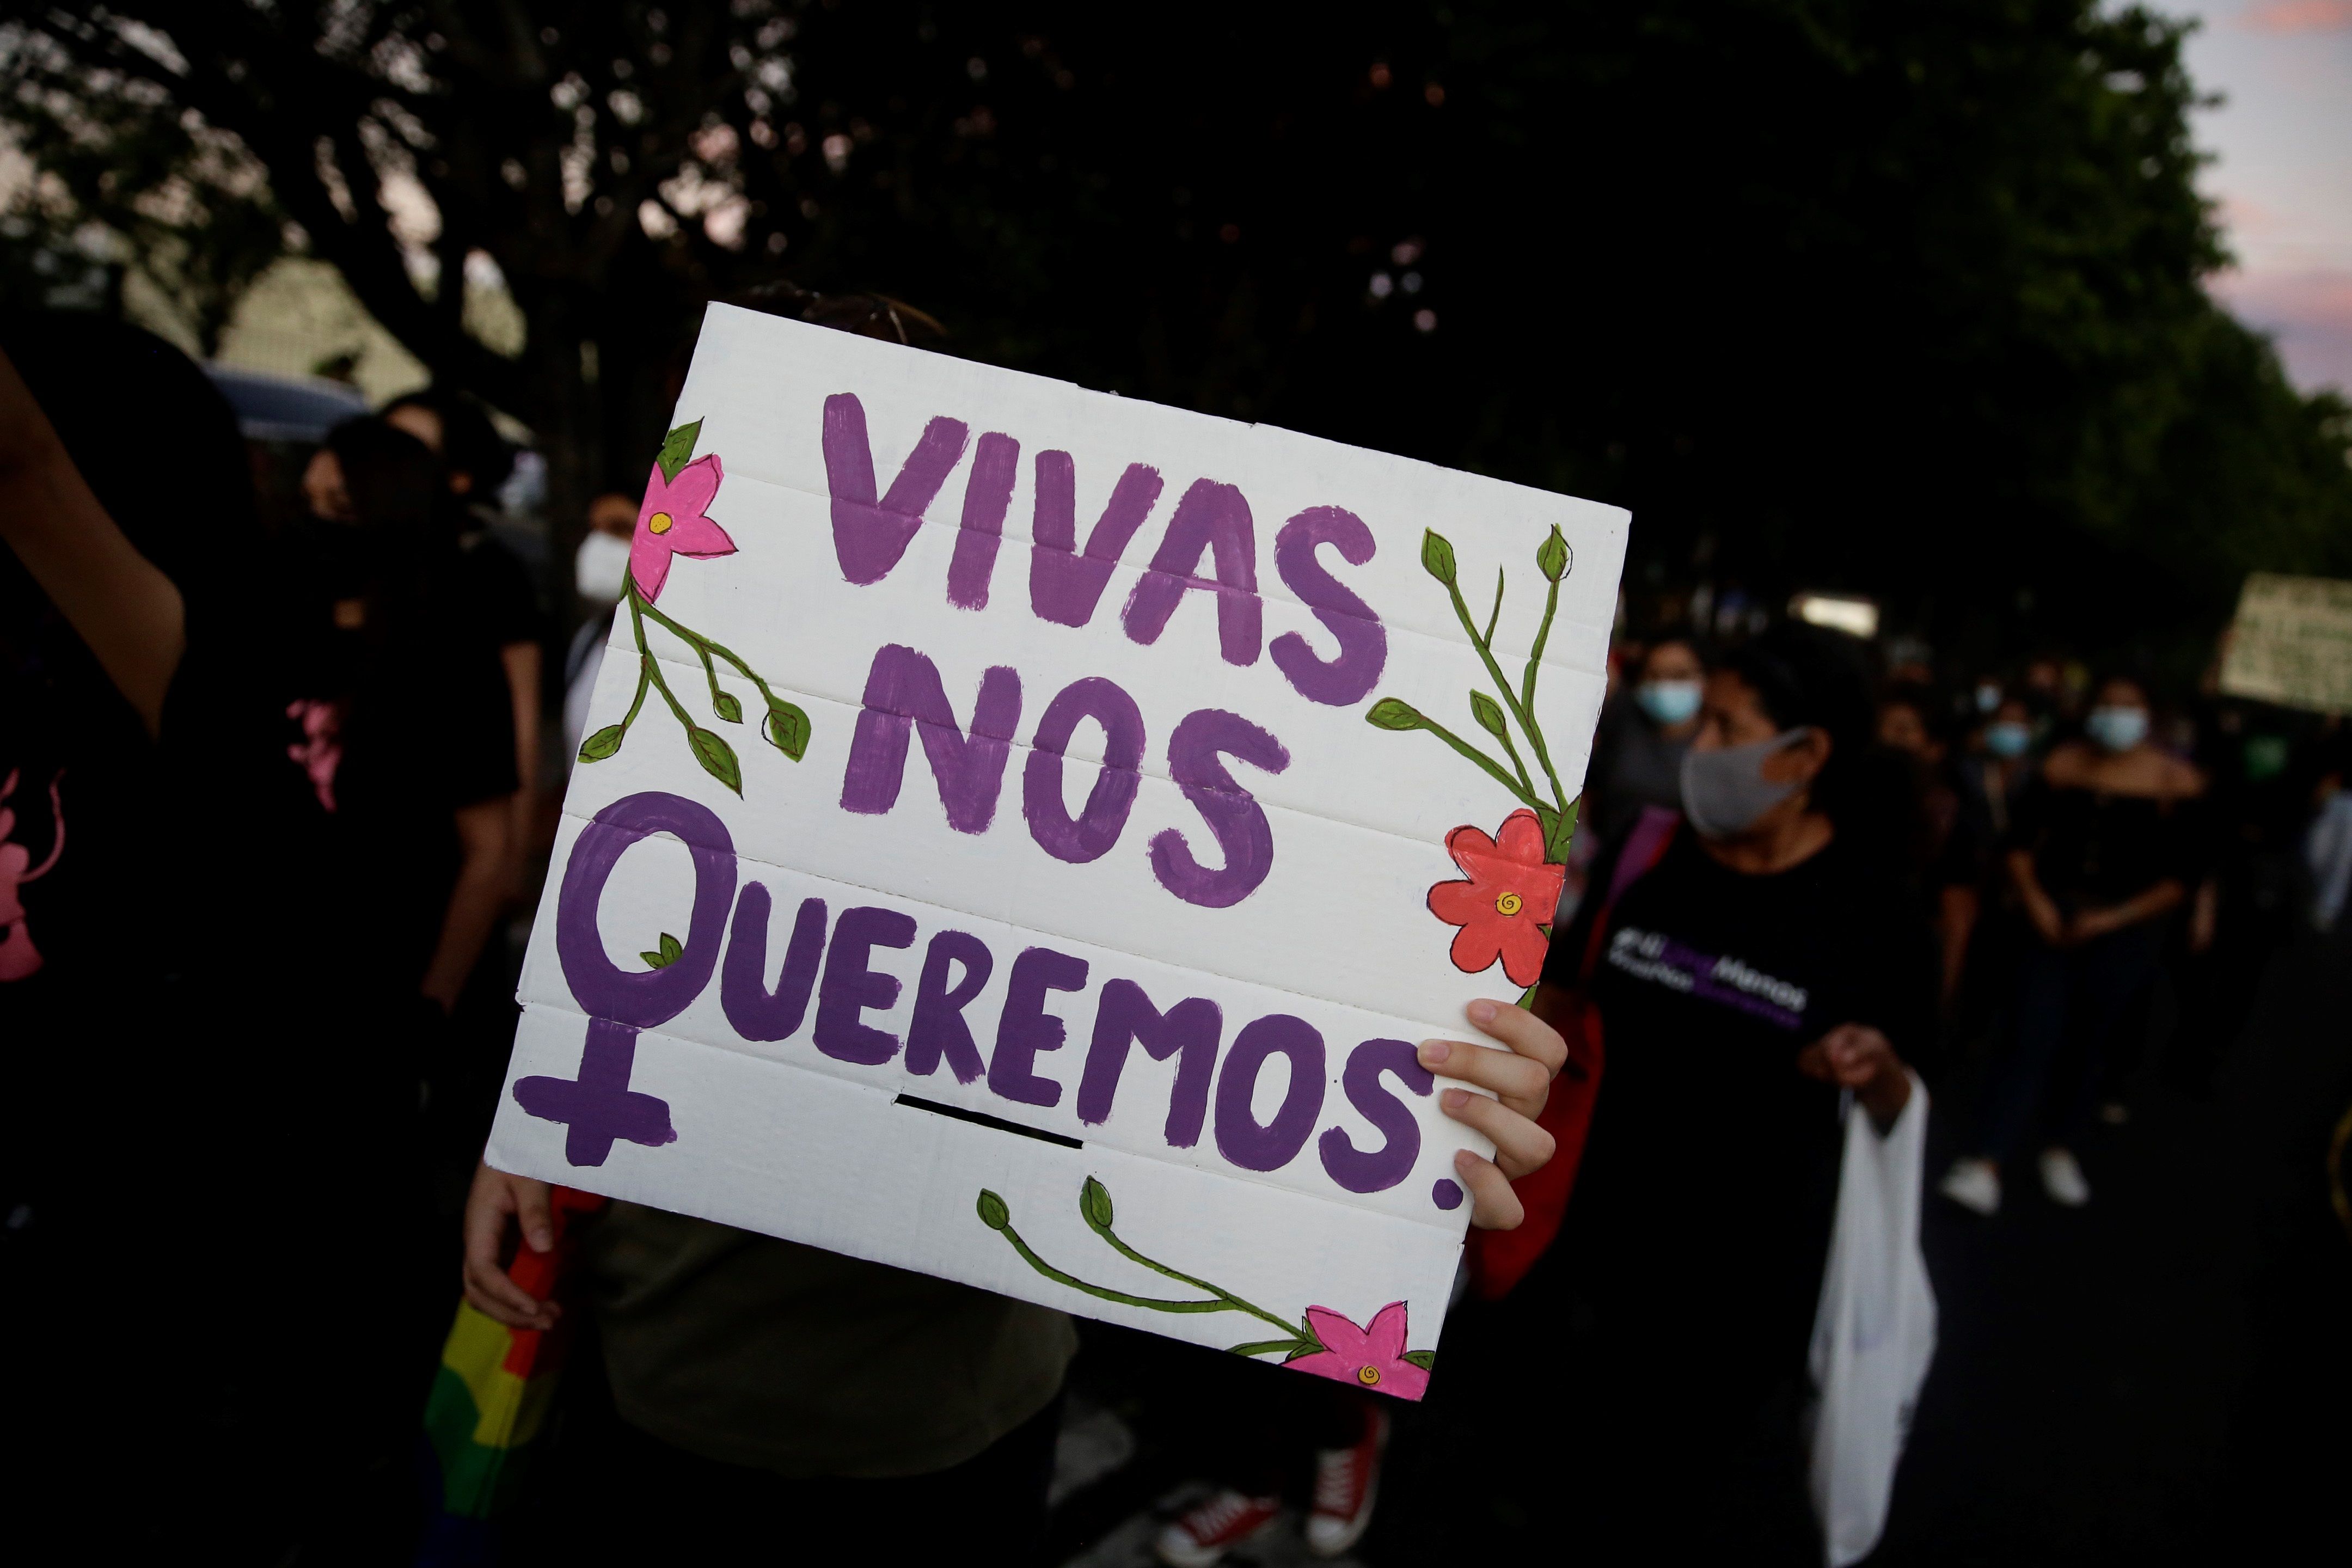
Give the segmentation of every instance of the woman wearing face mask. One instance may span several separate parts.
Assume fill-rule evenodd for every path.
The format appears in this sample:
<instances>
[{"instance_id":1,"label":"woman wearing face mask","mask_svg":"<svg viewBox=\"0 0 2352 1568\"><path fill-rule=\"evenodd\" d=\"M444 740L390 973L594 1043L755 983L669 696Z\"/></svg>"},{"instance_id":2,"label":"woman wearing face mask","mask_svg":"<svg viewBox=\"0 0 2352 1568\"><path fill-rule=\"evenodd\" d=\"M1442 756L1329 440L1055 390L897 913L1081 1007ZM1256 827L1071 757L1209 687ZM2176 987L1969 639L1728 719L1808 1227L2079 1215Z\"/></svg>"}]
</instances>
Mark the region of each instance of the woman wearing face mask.
<instances>
[{"instance_id":1,"label":"woman wearing face mask","mask_svg":"<svg viewBox=\"0 0 2352 1568\"><path fill-rule=\"evenodd\" d=\"M1947 1008L1955 1011L1963 1038L1984 1021L1988 998L2010 975L2008 922L1982 919L1986 908L2001 909L2008 903L1998 866L2000 847L2009 837L2013 805L2032 771L2032 716L2022 700L2001 694L2000 687L1979 684L1979 708L1987 719L1954 768L1958 815L1937 873L1939 932L1944 944L1944 993ZM1994 698L1989 705L1981 700L1988 689Z\"/></svg>"},{"instance_id":2,"label":"woman wearing face mask","mask_svg":"<svg viewBox=\"0 0 2352 1568\"><path fill-rule=\"evenodd\" d=\"M1587 793L1585 818L1602 843L1615 843L1648 806L1678 808L1681 762L1698 727L1704 668L1691 642L1675 637L1654 643L1642 661L1630 700L1616 707L1604 719Z\"/></svg>"},{"instance_id":3,"label":"woman wearing face mask","mask_svg":"<svg viewBox=\"0 0 2352 1568\"><path fill-rule=\"evenodd\" d=\"M1866 679L1846 640L1817 628L1787 626L1732 652L1711 672L1680 782L1685 817L1662 834L1654 816L1596 868L1583 911L1552 946L1535 1010L1565 1028L1587 1007L1598 1016L1607 1053L1586 1153L1548 1276L1570 1299L1557 1314L1577 1341L1559 1361L1591 1445L1580 1492L1605 1515L1599 1550L1713 1547L1743 1562L1819 1562L1822 1549L1806 1500L1800 1415L1808 1392L1804 1363L1822 1280L1843 1151L1841 1091L1851 1090L1884 1132L1913 1092L1906 1061L1933 1040L1934 952L1916 898L1887 869L1901 855L1864 841L1875 803L1864 798L1873 715Z\"/></svg>"},{"instance_id":4,"label":"woman wearing face mask","mask_svg":"<svg viewBox=\"0 0 2352 1568\"><path fill-rule=\"evenodd\" d=\"M2091 1191L2073 1152L2093 1109L2110 1036L2154 982L2166 920L2194 883L2195 805L2206 786L2198 770L2150 745L2148 697L2137 681L2116 676L2100 684L2081 738L2053 750L2037 782L2017 800L2001 869L2031 930L2019 958L2011 1047L1996 1065L1980 1106L1974 1152L1954 1163L1939 1189L1965 1207L1990 1216L2000 1206L2000 1164L2032 1131L2042 1133L2040 1172L2048 1196L2067 1207L2087 1203Z\"/></svg>"}]
</instances>

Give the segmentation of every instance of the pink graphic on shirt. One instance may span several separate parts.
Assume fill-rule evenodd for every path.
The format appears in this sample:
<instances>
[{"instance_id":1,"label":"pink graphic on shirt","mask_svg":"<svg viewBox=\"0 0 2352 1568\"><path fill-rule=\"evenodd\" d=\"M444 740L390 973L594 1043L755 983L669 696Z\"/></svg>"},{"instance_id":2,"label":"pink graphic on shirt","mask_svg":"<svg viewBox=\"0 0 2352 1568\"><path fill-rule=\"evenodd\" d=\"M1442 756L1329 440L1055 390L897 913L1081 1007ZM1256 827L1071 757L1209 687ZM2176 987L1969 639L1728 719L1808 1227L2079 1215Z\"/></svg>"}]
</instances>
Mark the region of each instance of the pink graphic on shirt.
<instances>
[{"instance_id":1,"label":"pink graphic on shirt","mask_svg":"<svg viewBox=\"0 0 2352 1568\"><path fill-rule=\"evenodd\" d=\"M341 755L339 710L336 703L314 700L299 700L289 704L286 716L300 724L305 739L288 747L289 757L303 768L323 809L331 814L337 810L333 784Z\"/></svg>"},{"instance_id":2,"label":"pink graphic on shirt","mask_svg":"<svg viewBox=\"0 0 2352 1568\"><path fill-rule=\"evenodd\" d=\"M41 970L45 961L31 938L27 915L17 890L47 873L57 863L66 840L59 790L63 771L53 775L48 784L52 808L53 833L48 853L37 867L32 865L29 848L14 841L16 820L15 810L5 803L17 791L21 773L12 768L0 786L0 983L25 979Z\"/></svg>"}]
</instances>

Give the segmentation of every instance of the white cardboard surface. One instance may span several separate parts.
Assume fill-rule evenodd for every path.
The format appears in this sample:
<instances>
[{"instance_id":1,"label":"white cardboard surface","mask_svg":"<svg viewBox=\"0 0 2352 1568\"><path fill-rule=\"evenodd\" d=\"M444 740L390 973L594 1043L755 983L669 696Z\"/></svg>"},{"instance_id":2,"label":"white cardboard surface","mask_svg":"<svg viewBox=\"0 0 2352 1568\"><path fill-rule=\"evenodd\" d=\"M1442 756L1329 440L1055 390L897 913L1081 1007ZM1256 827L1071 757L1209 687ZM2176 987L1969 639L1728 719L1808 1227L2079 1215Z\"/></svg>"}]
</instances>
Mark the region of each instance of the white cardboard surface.
<instances>
[{"instance_id":1,"label":"white cardboard surface","mask_svg":"<svg viewBox=\"0 0 2352 1568\"><path fill-rule=\"evenodd\" d=\"M1504 832L1524 798L1420 726L1368 723L1377 700L1404 703L1517 773L1491 729L1510 733L1546 817L1582 787L1626 527L1618 510L714 305L689 374L636 539L641 618L622 606L590 711L593 759L576 765L520 995L527 1009L488 1158L500 1168L740 1226L1417 1398L1426 1383L1467 1214L1450 1162L1485 1142L1445 1117L1409 1047L1433 1034L1462 1038L1466 1002L1519 994L1494 949L1507 936L1523 972L1547 870L1534 819ZM1031 591L1045 453L1067 453L1079 552L1132 464L1161 479L1087 618ZM1172 521L1203 479L1246 505L1247 540L1153 574ZM956 454L893 563L864 544L929 426L935 455ZM1141 741L1123 760L1096 718L1040 745L1047 706L1077 681L1122 693ZM1423 553L1424 529L1443 534L1479 637L1506 574L1486 658ZM857 482L840 418L846 397L863 416L875 487L840 544ZM1053 826L1082 816L1096 788L1132 798L1078 851ZM743 665L806 724L798 760L761 735L768 700ZM1286 527L1339 508L1362 538L1302 552ZM1126 611L1175 586L1176 607L1147 642ZM1010 478L982 606L971 565ZM1474 720L1470 693L1517 693L1534 669L1533 702ZM1115 1024L1170 1014L1164 1060ZM1521 858L1499 869L1467 858L1497 836ZM895 797L886 789L893 729L906 731ZM1529 721L1547 740L1558 792L1533 750Z\"/></svg>"}]
</instances>

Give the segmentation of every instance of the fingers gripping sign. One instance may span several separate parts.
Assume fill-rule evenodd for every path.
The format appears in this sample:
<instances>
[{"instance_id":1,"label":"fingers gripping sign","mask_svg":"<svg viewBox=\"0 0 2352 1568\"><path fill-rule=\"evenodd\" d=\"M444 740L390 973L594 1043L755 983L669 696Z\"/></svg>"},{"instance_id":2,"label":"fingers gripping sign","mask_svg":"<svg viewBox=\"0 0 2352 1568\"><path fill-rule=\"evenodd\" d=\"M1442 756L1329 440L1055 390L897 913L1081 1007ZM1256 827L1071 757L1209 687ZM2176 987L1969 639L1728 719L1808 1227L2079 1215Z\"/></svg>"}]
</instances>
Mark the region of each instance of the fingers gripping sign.
<instances>
[{"instance_id":1,"label":"fingers gripping sign","mask_svg":"<svg viewBox=\"0 0 2352 1568\"><path fill-rule=\"evenodd\" d=\"M1433 1038L1419 1047L1418 1060L1438 1076L1466 1087L1448 1087L1440 1093L1443 1113L1486 1135L1496 1146L1491 1161L1465 1149L1455 1155L1455 1167L1472 1200L1471 1225L1485 1229L1509 1230L1520 1224L1525 1211L1509 1184L1546 1165L1555 1153L1555 1139L1538 1124L1551 1082L1567 1061L1567 1045L1558 1031L1530 1013L1510 1004L1481 999L1465 1008L1470 1024L1500 1046Z\"/></svg>"}]
</instances>

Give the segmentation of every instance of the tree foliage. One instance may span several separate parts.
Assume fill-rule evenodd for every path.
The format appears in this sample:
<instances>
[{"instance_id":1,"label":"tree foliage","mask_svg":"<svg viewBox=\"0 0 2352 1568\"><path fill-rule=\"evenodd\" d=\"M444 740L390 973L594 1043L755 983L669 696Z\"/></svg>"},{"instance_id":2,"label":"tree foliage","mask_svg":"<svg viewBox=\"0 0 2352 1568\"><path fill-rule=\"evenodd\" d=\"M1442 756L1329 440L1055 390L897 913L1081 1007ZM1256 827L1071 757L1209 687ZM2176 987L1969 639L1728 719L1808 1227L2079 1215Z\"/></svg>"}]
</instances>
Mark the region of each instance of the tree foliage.
<instances>
[{"instance_id":1,"label":"tree foliage","mask_svg":"<svg viewBox=\"0 0 2352 1568\"><path fill-rule=\"evenodd\" d=\"M268 192L381 321L440 374L474 385L542 433L563 499L640 466L667 424L678 351L703 300L774 279L898 295L948 321L950 351L1240 418L1263 419L1631 505L1636 571L1876 590L1949 631L2026 623L2088 643L2223 612L2244 568L2352 571L2352 488L2344 405L2295 395L2265 346L2214 307L2202 281L2224 257L2195 175L2179 24L2083 0L1693 0L1191 6L1182 17L1101 5L760 0L602 5L117 0L49 7L35 26L65 65L14 50L18 90L72 95L102 79L142 84L181 125L230 136L269 173ZM523 313L527 341L510 359L469 337L455 278L473 255L494 261ZM106 172L58 163L57 174L86 202Z\"/></svg>"},{"instance_id":2,"label":"tree foliage","mask_svg":"<svg viewBox=\"0 0 2352 1568\"><path fill-rule=\"evenodd\" d=\"M0 30L0 106L16 147L37 172L14 193L0 224L7 246L0 273L12 297L96 303L119 310L125 282L135 274L176 309L203 353L213 353L240 295L287 248L287 225L271 196L266 173L236 141L176 103L168 89L142 77L102 68L89 71L52 37L18 26Z\"/></svg>"}]
</instances>

